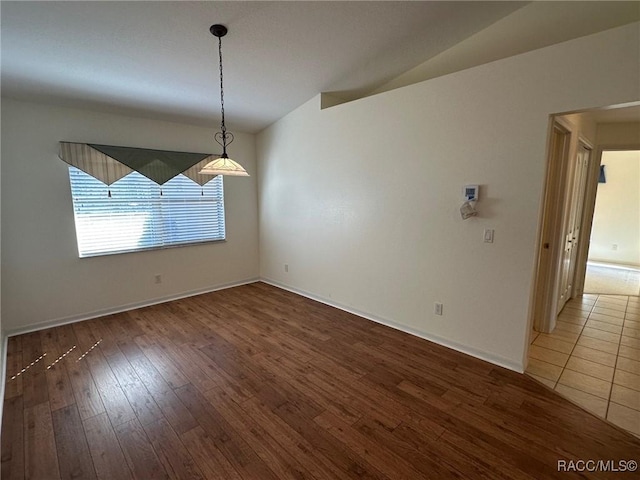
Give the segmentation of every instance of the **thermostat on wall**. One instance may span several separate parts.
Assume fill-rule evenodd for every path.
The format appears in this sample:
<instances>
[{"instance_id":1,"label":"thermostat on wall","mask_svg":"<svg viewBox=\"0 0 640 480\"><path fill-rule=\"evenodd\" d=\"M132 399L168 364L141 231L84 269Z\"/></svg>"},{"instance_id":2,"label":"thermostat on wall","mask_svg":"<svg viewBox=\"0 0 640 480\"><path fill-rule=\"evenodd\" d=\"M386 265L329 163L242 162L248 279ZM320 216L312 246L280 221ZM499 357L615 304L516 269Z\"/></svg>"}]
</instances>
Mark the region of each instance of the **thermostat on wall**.
<instances>
[{"instance_id":1,"label":"thermostat on wall","mask_svg":"<svg viewBox=\"0 0 640 480\"><path fill-rule=\"evenodd\" d=\"M466 201L478 201L478 197L479 187L478 185L466 185L464 188L464 197Z\"/></svg>"}]
</instances>

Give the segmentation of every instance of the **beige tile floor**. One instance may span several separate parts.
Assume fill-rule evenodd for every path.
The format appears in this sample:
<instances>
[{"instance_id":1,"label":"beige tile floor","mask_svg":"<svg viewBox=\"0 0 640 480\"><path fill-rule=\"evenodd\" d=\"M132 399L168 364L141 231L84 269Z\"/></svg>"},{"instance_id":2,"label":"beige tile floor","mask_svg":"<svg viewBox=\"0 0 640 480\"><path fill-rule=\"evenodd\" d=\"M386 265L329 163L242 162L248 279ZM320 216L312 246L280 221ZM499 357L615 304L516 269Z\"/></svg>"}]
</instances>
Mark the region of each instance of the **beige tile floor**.
<instances>
[{"instance_id":1,"label":"beige tile floor","mask_svg":"<svg viewBox=\"0 0 640 480\"><path fill-rule=\"evenodd\" d=\"M640 296L585 294L569 301L559 316L554 331L550 334L533 332L529 353L529 360L526 373L588 410L640 437Z\"/></svg>"}]
</instances>

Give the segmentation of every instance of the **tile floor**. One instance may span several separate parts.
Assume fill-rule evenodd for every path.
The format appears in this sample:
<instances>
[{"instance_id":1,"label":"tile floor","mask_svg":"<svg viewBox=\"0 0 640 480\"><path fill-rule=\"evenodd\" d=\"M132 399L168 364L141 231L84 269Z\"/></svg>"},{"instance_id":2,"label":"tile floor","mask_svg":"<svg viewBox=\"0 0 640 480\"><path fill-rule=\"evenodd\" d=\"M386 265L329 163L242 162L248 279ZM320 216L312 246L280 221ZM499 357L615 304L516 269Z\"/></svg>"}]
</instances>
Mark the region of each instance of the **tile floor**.
<instances>
[{"instance_id":1,"label":"tile floor","mask_svg":"<svg viewBox=\"0 0 640 480\"><path fill-rule=\"evenodd\" d=\"M590 411L635 434L640 437L640 296L585 294L568 302L558 318L556 327L551 334L533 332L529 353L529 360L526 373Z\"/></svg>"}]
</instances>

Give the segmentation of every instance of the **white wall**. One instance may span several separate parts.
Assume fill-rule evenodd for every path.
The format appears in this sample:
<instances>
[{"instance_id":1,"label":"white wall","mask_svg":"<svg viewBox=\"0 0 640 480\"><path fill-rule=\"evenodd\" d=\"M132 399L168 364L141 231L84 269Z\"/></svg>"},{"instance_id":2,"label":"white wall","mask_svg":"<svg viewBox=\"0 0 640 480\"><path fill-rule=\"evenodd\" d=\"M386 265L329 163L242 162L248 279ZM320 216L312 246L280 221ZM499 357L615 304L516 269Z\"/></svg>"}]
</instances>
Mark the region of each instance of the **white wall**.
<instances>
[{"instance_id":1,"label":"white wall","mask_svg":"<svg viewBox=\"0 0 640 480\"><path fill-rule=\"evenodd\" d=\"M4 329L10 333L50 323L81 318L254 279L258 276L258 236L255 149L255 136L238 133L230 151L253 176L247 178L224 178L227 234L227 242L82 259L78 258L67 165L56 157L59 140L187 151L217 151L212 129L207 128L21 102L2 99L2 241L2 316ZM162 274L163 284L156 285L153 279L156 274Z\"/></svg>"},{"instance_id":2,"label":"white wall","mask_svg":"<svg viewBox=\"0 0 640 480\"><path fill-rule=\"evenodd\" d=\"M320 97L311 100L261 133L258 138L260 229L260 272L265 279L515 369L522 369L530 304L550 114L639 100L639 24L637 23L320 111ZM479 217L462 221L459 214L462 186L471 183L481 184ZM495 243L482 242L483 228L495 229ZM433 315L433 302L444 302L444 317Z\"/></svg>"},{"instance_id":3,"label":"white wall","mask_svg":"<svg viewBox=\"0 0 640 480\"><path fill-rule=\"evenodd\" d=\"M640 266L640 151L604 151L602 157L601 165L605 165L606 183L598 183L592 230L590 241L589 260L611 263Z\"/></svg>"},{"instance_id":4,"label":"white wall","mask_svg":"<svg viewBox=\"0 0 640 480\"><path fill-rule=\"evenodd\" d=\"M640 145L640 122L624 122L622 123L605 123L597 125L597 144L598 148L617 148L622 147L627 148L630 146L636 146Z\"/></svg>"}]
</instances>

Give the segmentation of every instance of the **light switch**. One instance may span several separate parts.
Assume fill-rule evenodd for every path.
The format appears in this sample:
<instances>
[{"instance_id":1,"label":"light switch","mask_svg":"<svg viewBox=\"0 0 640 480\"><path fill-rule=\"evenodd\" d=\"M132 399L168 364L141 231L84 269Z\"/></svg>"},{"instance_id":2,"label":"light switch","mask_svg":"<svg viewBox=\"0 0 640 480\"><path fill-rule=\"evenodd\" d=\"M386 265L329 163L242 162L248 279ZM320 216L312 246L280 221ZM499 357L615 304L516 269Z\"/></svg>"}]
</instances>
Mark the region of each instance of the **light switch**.
<instances>
[{"instance_id":1,"label":"light switch","mask_svg":"<svg viewBox=\"0 0 640 480\"><path fill-rule=\"evenodd\" d=\"M484 238L484 243L493 243L494 237L494 230L492 229L485 229L484 231L483 240Z\"/></svg>"}]
</instances>

